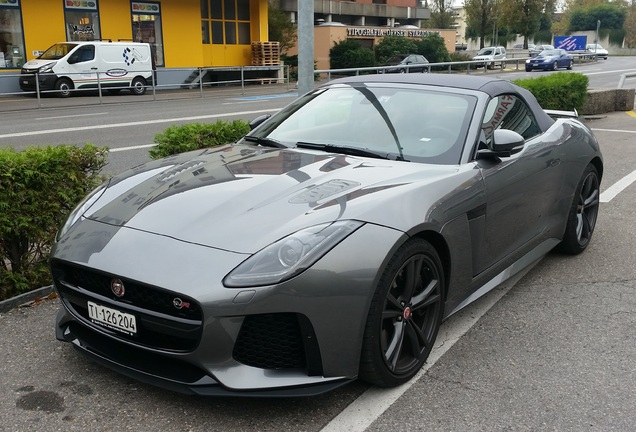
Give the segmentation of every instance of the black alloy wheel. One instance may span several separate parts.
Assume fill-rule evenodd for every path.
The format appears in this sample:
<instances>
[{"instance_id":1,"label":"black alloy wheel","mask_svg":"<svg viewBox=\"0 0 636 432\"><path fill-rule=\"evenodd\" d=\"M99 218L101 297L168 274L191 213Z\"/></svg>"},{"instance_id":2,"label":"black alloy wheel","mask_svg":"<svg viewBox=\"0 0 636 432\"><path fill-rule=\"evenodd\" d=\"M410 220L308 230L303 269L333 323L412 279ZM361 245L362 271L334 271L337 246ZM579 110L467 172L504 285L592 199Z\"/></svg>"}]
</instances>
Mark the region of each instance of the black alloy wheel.
<instances>
[{"instance_id":1,"label":"black alloy wheel","mask_svg":"<svg viewBox=\"0 0 636 432\"><path fill-rule=\"evenodd\" d=\"M582 252L590 243L596 224L600 202L600 179L596 168L590 164L586 169L578 186L569 212L567 225L564 237L557 249L562 252L570 254L577 254Z\"/></svg>"},{"instance_id":2,"label":"black alloy wheel","mask_svg":"<svg viewBox=\"0 0 636 432\"><path fill-rule=\"evenodd\" d=\"M559 70L558 69L558 63L559 62L555 61L552 66L552 70L555 71Z\"/></svg>"},{"instance_id":3,"label":"black alloy wheel","mask_svg":"<svg viewBox=\"0 0 636 432\"><path fill-rule=\"evenodd\" d=\"M390 261L382 276L372 302L366 325L360 371L360 376L363 380L381 387L392 387L408 381L420 370L432 350L442 320L445 291L444 274L440 258L432 245L424 240L415 238L405 244Z\"/></svg>"}]
</instances>

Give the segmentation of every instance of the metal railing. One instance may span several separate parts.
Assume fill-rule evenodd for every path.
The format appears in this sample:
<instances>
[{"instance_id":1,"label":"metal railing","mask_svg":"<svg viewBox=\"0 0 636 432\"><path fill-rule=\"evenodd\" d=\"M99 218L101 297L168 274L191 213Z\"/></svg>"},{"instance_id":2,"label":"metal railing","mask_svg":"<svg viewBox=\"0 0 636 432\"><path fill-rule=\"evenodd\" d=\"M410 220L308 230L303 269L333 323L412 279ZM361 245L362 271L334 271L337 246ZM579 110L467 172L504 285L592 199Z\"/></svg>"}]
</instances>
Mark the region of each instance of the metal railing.
<instances>
[{"instance_id":1,"label":"metal railing","mask_svg":"<svg viewBox=\"0 0 636 432\"><path fill-rule=\"evenodd\" d=\"M636 77L636 72L631 72L627 73L624 73L622 74L618 84L617 87L619 89L623 88L626 78Z\"/></svg>"},{"instance_id":2,"label":"metal railing","mask_svg":"<svg viewBox=\"0 0 636 432\"><path fill-rule=\"evenodd\" d=\"M446 62L422 64L382 66L358 68L328 69L322 70L315 70L314 73L319 74L323 74L327 76L327 80L331 80L331 75L356 75L372 73L385 73L389 71L399 70L403 69L405 73L409 73L411 69L425 69L428 74L433 72L458 73L464 73L468 74L477 72L486 73L489 71L488 64L502 69L507 69L509 65L514 65L515 70L525 69L525 61L533 57L525 57L490 60L476 60L453 62ZM597 61L596 55L582 54L571 54L575 62L582 63L585 61Z\"/></svg>"},{"instance_id":3,"label":"metal railing","mask_svg":"<svg viewBox=\"0 0 636 432\"><path fill-rule=\"evenodd\" d=\"M146 90L151 92L153 100L157 100L157 90L187 89L192 90L197 89L200 97L204 97L204 89L217 86L232 85L241 86L241 94L244 94L246 85L254 83L290 83L290 69L288 65L262 67L256 66L221 67L207 68L189 68L162 70L145 70L135 71L135 76L143 76L146 81L144 86ZM99 105L103 103L104 92L114 93L124 90L131 90L132 78L130 84L121 83L117 85L112 85L113 76L104 71L92 71L88 73L84 72L63 74L73 82L73 78L94 79L94 84L90 87L75 88L73 84L68 90L70 94L89 91L97 92L99 99ZM23 91L13 91L0 93L0 96L32 95L36 97L38 109L42 107L42 96L60 94L60 89L54 88L42 89L40 83L48 77L57 77L54 73L37 73L32 74L10 73L0 74L0 79L10 79L17 83L22 79L28 78L35 90ZM208 74L218 76L228 76L237 75L237 79L217 79L206 81L204 77ZM187 75L188 79L173 80L169 78L172 74L179 74L183 77ZM265 76L265 72L270 73L278 70L275 77Z\"/></svg>"}]
</instances>

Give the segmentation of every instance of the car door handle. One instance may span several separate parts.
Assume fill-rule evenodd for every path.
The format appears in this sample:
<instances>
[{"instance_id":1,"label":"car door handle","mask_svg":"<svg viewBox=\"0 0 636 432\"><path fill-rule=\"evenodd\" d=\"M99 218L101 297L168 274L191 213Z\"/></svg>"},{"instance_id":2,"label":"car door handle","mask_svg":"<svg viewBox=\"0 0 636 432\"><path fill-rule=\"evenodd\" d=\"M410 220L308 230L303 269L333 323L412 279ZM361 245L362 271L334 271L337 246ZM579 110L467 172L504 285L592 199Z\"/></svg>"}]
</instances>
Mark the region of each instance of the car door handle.
<instances>
[{"instance_id":1,"label":"car door handle","mask_svg":"<svg viewBox=\"0 0 636 432\"><path fill-rule=\"evenodd\" d=\"M95 67L92 67L91 70L96 70L99 68Z\"/></svg>"},{"instance_id":2,"label":"car door handle","mask_svg":"<svg viewBox=\"0 0 636 432\"><path fill-rule=\"evenodd\" d=\"M549 161L549 165L550 167L554 167L560 165L560 159L556 158L557 159L552 159Z\"/></svg>"}]
</instances>

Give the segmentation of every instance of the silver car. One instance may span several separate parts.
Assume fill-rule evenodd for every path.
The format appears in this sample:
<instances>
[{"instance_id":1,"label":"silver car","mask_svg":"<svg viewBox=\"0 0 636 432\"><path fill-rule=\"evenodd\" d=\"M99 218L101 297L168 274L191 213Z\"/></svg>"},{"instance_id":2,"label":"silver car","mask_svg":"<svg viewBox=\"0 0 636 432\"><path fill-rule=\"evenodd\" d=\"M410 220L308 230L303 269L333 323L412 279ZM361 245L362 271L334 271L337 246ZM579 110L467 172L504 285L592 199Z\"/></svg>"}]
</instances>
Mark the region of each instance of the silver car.
<instances>
[{"instance_id":1,"label":"silver car","mask_svg":"<svg viewBox=\"0 0 636 432\"><path fill-rule=\"evenodd\" d=\"M555 248L570 255L582 252L590 243L597 219L603 162L596 138L571 112L544 112L529 92L505 80L467 75L402 74L349 77L327 83L299 98L272 117L253 121L254 129L238 143L187 153L148 163L111 178L80 204L59 232L51 254L51 272L62 304L55 325L57 336L101 364L139 380L184 393L204 395L286 396L319 394L359 378L376 386L393 387L411 379L428 359L442 321Z\"/></svg>"}]
</instances>

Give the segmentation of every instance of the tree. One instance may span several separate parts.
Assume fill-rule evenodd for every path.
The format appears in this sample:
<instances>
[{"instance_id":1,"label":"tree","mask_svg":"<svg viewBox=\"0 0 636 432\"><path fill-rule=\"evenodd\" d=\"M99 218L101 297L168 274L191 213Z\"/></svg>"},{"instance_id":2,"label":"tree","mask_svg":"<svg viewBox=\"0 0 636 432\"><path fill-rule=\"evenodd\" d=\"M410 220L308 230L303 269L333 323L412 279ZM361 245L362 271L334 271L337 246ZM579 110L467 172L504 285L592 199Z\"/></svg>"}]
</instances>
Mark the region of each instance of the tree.
<instances>
[{"instance_id":1,"label":"tree","mask_svg":"<svg viewBox=\"0 0 636 432\"><path fill-rule=\"evenodd\" d=\"M604 29L622 29L625 21L626 11L623 7L613 4L605 4L584 8L580 8L573 10L570 16L569 31L584 31L595 30L597 26L597 21L601 21Z\"/></svg>"},{"instance_id":2,"label":"tree","mask_svg":"<svg viewBox=\"0 0 636 432\"><path fill-rule=\"evenodd\" d=\"M502 17L502 21L505 25L509 26L512 31L523 36L524 46L527 49L529 37L539 30L541 15L545 7L545 0L508 0L501 2L500 9Z\"/></svg>"},{"instance_id":3,"label":"tree","mask_svg":"<svg viewBox=\"0 0 636 432\"><path fill-rule=\"evenodd\" d=\"M428 21L428 27L438 29L448 29L455 28L455 14L452 7L453 3L453 0L432 0L432 4L429 23Z\"/></svg>"},{"instance_id":4,"label":"tree","mask_svg":"<svg viewBox=\"0 0 636 432\"><path fill-rule=\"evenodd\" d=\"M492 32L496 23L496 0L466 0L464 6L466 14L466 22L469 29L480 38L480 48L485 47L485 37Z\"/></svg>"},{"instance_id":5,"label":"tree","mask_svg":"<svg viewBox=\"0 0 636 432\"><path fill-rule=\"evenodd\" d=\"M632 1L632 2L627 9L627 13L624 24L625 32L626 33L624 41L626 46L631 49L636 48L636 1Z\"/></svg>"},{"instance_id":6,"label":"tree","mask_svg":"<svg viewBox=\"0 0 636 432\"><path fill-rule=\"evenodd\" d=\"M278 2L274 0L269 0L268 9L268 35L269 41L278 41L280 45L280 52L284 53L291 47L295 46L297 38L297 27L290 20L286 13L278 7Z\"/></svg>"}]
</instances>

